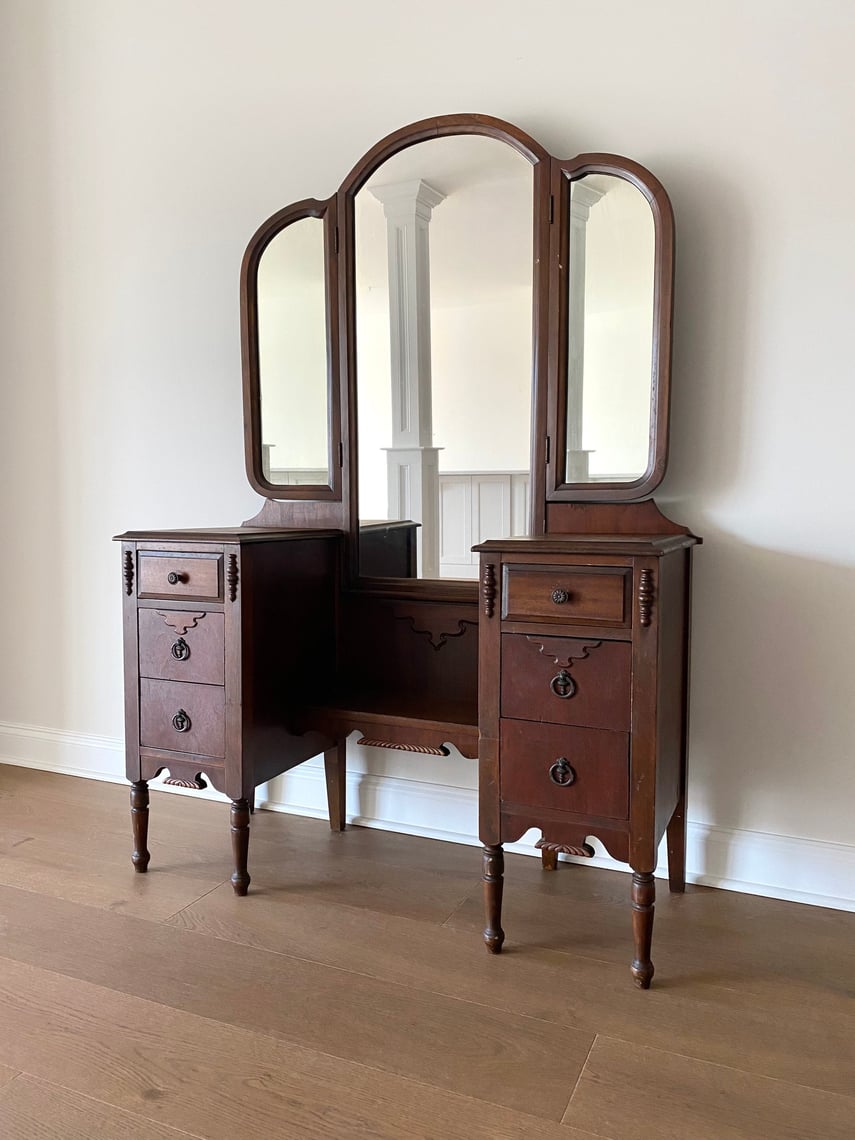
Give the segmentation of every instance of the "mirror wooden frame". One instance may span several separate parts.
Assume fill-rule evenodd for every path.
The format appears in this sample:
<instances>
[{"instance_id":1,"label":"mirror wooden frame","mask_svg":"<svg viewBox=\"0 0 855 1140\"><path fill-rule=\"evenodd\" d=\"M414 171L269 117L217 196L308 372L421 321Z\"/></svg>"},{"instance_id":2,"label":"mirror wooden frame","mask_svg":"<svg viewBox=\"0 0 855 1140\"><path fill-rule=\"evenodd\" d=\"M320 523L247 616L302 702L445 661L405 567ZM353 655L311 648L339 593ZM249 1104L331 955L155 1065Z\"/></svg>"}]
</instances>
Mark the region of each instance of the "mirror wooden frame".
<instances>
[{"instance_id":1,"label":"mirror wooden frame","mask_svg":"<svg viewBox=\"0 0 855 1140\"><path fill-rule=\"evenodd\" d=\"M583 154L567 162L553 160L551 198L557 211L557 224L552 227L550 253L549 397L548 432L554 443L547 460L547 500L552 501L580 501L631 502L647 498L662 481L668 462L675 236L673 209L662 184L647 169L628 159L605 153ZM592 173L622 178L641 192L650 206L654 222L653 323L648 467L637 480L616 482L574 483L565 480L567 408L567 369L569 322L566 318L569 287L569 260L567 256L570 216L570 184Z\"/></svg>"},{"instance_id":2,"label":"mirror wooden frame","mask_svg":"<svg viewBox=\"0 0 855 1140\"><path fill-rule=\"evenodd\" d=\"M338 261L336 247L336 202L334 198L327 201L307 199L284 208L267 220L253 235L243 259L240 278L241 336L246 472L253 489L267 498L321 501L335 501L341 499L341 432L339 386L336 364L337 326ZM324 223L324 266L326 315L328 463L329 483L321 485L284 486L272 483L265 477L262 460L261 385L259 354L257 276L262 256L274 238L289 226L306 218L317 218Z\"/></svg>"},{"instance_id":3,"label":"mirror wooden frame","mask_svg":"<svg viewBox=\"0 0 855 1140\"><path fill-rule=\"evenodd\" d=\"M530 535L541 536L552 530L548 520L559 504L634 503L649 498L664 476L667 463L674 266L674 220L670 202L660 182L640 164L617 155L590 152L565 161L552 157L537 141L517 126L489 116L464 114L425 119L395 131L376 144L353 167L334 196L326 201L307 199L277 212L261 226L249 243L241 269L241 314L246 460L249 482L267 501L250 524L265 526L335 526L348 532L347 580L360 588L418 596L469 597L473 583L448 579L370 579L359 576L358 535L355 240L354 203L357 192L385 161L411 145L445 136L473 134L494 138L514 148L533 165L532 396ZM565 481L567 317L568 268L562 252L566 245L569 220L569 182L595 172L624 178L642 192L651 207L654 223L655 264L649 467L639 479L624 483L570 483ZM330 484L322 487L273 485L262 476L256 278L260 256L275 234L302 217L323 217L325 224L330 438Z\"/></svg>"}]
</instances>

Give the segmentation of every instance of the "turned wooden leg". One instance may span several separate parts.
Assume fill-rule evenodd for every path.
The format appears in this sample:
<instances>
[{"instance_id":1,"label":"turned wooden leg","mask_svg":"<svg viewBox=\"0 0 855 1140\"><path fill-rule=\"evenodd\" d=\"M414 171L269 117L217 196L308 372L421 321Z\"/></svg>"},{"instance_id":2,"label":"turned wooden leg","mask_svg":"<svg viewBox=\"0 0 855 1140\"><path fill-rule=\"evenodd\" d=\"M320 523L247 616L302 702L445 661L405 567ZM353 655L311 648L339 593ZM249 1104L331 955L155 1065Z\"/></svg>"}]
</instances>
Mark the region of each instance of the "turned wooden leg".
<instances>
[{"instance_id":1,"label":"turned wooden leg","mask_svg":"<svg viewBox=\"0 0 855 1140\"><path fill-rule=\"evenodd\" d=\"M500 952L505 936L501 926L504 859L501 845L489 845L483 847L483 876L486 925L483 936L486 947L489 952L496 954Z\"/></svg>"},{"instance_id":2,"label":"turned wooden leg","mask_svg":"<svg viewBox=\"0 0 855 1140\"><path fill-rule=\"evenodd\" d=\"M334 746L324 752L324 763L330 828L334 831L341 831L345 829L346 821L346 739L342 739Z\"/></svg>"},{"instance_id":3,"label":"turned wooden leg","mask_svg":"<svg viewBox=\"0 0 855 1140\"><path fill-rule=\"evenodd\" d=\"M553 871L557 870L558 864L558 854L557 850L549 850L545 848L541 848L542 869L545 871Z\"/></svg>"},{"instance_id":4,"label":"turned wooden leg","mask_svg":"<svg viewBox=\"0 0 855 1140\"><path fill-rule=\"evenodd\" d=\"M247 868L250 814L248 800L243 798L232 802L230 812L232 846L235 869L231 877L231 881L235 892L238 896L246 896L251 880Z\"/></svg>"},{"instance_id":5,"label":"turned wooden leg","mask_svg":"<svg viewBox=\"0 0 855 1140\"><path fill-rule=\"evenodd\" d=\"M681 893L685 891L685 860L687 827L685 797L681 796L670 821L667 827L667 844L669 888L672 893Z\"/></svg>"},{"instance_id":6,"label":"turned wooden leg","mask_svg":"<svg viewBox=\"0 0 855 1140\"><path fill-rule=\"evenodd\" d=\"M147 847L147 841L149 814L149 790L147 781L140 781L132 783L130 792L131 816L134 846L132 857L132 862L136 871L140 873L146 873L150 859L150 854Z\"/></svg>"},{"instance_id":7,"label":"turned wooden leg","mask_svg":"<svg viewBox=\"0 0 855 1140\"><path fill-rule=\"evenodd\" d=\"M654 972L654 967L650 957L652 938L655 896L655 880L652 872L633 871L631 895L632 903L632 920L635 949L635 956L630 968L636 985L644 990L649 988Z\"/></svg>"}]
</instances>

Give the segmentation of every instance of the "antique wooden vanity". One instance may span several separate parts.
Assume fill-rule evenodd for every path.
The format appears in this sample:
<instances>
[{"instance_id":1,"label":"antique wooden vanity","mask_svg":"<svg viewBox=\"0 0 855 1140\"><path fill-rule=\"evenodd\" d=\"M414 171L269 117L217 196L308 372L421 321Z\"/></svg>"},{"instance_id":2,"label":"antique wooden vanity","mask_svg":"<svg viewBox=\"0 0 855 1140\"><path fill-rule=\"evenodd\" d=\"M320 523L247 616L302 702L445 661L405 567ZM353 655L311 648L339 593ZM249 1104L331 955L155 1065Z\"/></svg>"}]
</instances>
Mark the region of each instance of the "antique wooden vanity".
<instances>
[{"instance_id":1,"label":"antique wooden vanity","mask_svg":"<svg viewBox=\"0 0 855 1140\"><path fill-rule=\"evenodd\" d=\"M148 781L167 771L170 782L201 788L204 776L231 799L235 891L246 894L249 815L255 786L323 752L332 827L343 828L345 741L356 730L365 744L435 755L477 756L488 950L501 950L502 845L537 829L545 869L554 869L559 854L592 855L591 836L632 868L633 977L648 988L657 848L667 831L670 889L684 889L687 690L691 550L698 539L662 515L649 497L664 475L667 457L674 242L671 204L656 178L632 161L600 153L558 161L517 127L485 116L461 115L421 121L378 142L327 201L307 199L276 213L250 240L241 275L246 455L249 482L267 501L245 526L211 531L137 531L123 535L127 753L137 871L147 869Z\"/></svg>"}]
</instances>

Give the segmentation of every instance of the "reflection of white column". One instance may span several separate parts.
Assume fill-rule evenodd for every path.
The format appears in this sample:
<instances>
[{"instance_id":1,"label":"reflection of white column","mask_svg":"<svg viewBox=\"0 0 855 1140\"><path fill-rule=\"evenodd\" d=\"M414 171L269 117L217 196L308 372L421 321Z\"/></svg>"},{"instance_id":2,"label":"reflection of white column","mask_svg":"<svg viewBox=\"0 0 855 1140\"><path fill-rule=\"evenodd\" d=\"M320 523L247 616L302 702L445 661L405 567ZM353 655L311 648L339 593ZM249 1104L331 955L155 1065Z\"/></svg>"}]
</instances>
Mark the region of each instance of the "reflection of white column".
<instances>
[{"instance_id":1,"label":"reflection of white column","mask_svg":"<svg viewBox=\"0 0 855 1140\"><path fill-rule=\"evenodd\" d=\"M390 519L410 519L420 523L418 573L425 577L439 577L439 508L438 449L433 446L432 414L429 243L429 225L433 208L442 202L445 196L419 179L371 189L374 196L383 204L387 223L392 399L392 445L387 451L388 506Z\"/></svg>"},{"instance_id":2,"label":"reflection of white column","mask_svg":"<svg viewBox=\"0 0 855 1140\"><path fill-rule=\"evenodd\" d=\"M566 478L568 482L583 482L588 480L588 452L582 449L584 370L586 237L587 224L591 209L604 194L581 181L572 182L570 190L569 278L568 317L567 409L567 467Z\"/></svg>"}]
</instances>

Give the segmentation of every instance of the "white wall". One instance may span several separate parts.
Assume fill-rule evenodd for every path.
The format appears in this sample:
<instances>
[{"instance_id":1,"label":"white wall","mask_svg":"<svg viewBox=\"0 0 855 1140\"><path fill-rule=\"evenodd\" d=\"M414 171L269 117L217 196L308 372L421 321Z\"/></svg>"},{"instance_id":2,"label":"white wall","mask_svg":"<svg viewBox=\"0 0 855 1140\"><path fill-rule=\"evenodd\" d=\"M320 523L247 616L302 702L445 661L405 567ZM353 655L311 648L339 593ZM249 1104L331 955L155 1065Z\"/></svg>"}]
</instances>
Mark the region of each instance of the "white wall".
<instances>
[{"instance_id":1,"label":"white wall","mask_svg":"<svg viewBox=\"0 0 855 1140\"><path fill-rule=\"evenodd\" d=\"M692 872L764 891L852 898L855 694L852 321L855 274L851 199L855 176L852 55L855 7L847 0L694 3L620 0L606 6L538 0L440 0L417 14L397 0L330 3L325 10L268 0L147 0L7 0L0 29L4 169L0 326L3 557L0 561L0 754L12 760L121 774L120 563L109 536L126 527L232 524L254 513L258 503L243 476L237 282L242 249L260 221L291 200L328 195L357 158L383 134L422 116L464 110L492 113L520 124L558 155L598 149L628 154L656 171L672 196L679 232L672 461L659 503L706 538L696 562L690 815L695 822ZM426 766L423 757L374 755L362 813L394 826L474 831L472 764Z\"/></svg>"}]
</instances>

